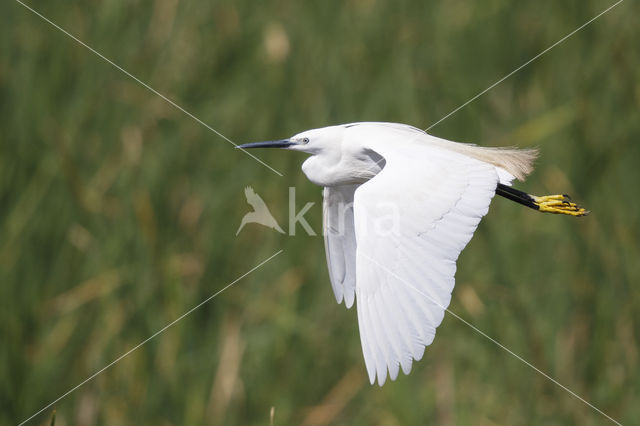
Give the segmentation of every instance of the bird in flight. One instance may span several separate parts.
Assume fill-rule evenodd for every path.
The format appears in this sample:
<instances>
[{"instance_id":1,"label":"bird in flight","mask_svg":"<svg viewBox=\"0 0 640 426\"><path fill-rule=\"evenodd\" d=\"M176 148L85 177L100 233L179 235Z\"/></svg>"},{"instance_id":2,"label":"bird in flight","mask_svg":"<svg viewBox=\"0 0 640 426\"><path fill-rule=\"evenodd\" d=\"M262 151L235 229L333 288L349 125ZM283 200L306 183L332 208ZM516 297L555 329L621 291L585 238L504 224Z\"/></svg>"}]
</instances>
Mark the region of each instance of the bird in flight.
<instances>
[{"instance_id":1,"label":"bird in flight","mask_svg":"<svg viewBox=\"0 0 640 426\"><path fill-rule=\"evenodd\" d=\"M533 169L532 164L538 154L535 149L490 148L444 140L408 125L394 123L362 122L327 127L305 131L288 139L244 144L237 148L280 148L312 154L302 165L302 170L312 183L323 186L323 218L325 246L330 279L337 302L349 308L356 302L361 344L370 382L383 385L388 375L394 381L400 370L409 375L413 360L421 360L426 346L431 344L451 299L458 256L468 243L495 194L542 212L579 216L589 214L565 195L534 196L511 187L513 179L523 180Z\"/></svg>"},{"instance_id":2,"label":"bird in flight","mask_svg":"<svg viewBox=\"0 0 640 426\"><path fill-rule=\"evenodd\" d=\"M254 191L252 187L248 186L245 189L245 196L248 203L255 210L246 214L245 214L241 221L241 223L236 233L236 237L247 223L257 223L276 230L281 233L285 233L284 232L275 219L269 210L262 198Z\"/></svg>"}]
</instances>

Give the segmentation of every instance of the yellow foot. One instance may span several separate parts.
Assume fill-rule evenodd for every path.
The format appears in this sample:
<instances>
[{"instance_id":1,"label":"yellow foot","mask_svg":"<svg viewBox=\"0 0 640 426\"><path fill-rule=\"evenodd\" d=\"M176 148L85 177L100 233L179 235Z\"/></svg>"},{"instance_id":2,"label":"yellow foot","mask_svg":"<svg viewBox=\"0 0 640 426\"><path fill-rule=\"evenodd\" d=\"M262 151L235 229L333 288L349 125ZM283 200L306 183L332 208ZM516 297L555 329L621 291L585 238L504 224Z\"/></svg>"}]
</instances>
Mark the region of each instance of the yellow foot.
<instances>
[{"instance_id":1,"label":"yellow foot","mask_svg":"<svg viewBox=\"0 0 640 426\"><path fill-rule=\"evenodd\" d=\"M532 196L535 205L538 206L540 212L544 212L558 214L564 214L574 216L584 216L589 214L590 212L570 201L570 197L567 194L563 195Z\"/></svg>"}]
</instances>

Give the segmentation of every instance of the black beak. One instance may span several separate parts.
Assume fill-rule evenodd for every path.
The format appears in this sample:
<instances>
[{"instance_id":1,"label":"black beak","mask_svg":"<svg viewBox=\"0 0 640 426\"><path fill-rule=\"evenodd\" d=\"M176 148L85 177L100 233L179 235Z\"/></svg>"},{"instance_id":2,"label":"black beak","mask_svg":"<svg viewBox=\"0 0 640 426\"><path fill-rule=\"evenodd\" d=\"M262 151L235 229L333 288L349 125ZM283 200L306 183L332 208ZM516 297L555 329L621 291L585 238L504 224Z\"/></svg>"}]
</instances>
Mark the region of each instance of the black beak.
<instances>
[{"instance_id":1,"label":"black beak","mask_svg":"<svg viewBox=\"0 0 640 426\"><path fill-rule=\"evenodd\" d=\"M236 148L242 149L255 148L286 148L290 146L296 144L288 139L282 139L284 140L279 140L258 142L248 143L236 146Z\"/></svg>"}]
</instances>

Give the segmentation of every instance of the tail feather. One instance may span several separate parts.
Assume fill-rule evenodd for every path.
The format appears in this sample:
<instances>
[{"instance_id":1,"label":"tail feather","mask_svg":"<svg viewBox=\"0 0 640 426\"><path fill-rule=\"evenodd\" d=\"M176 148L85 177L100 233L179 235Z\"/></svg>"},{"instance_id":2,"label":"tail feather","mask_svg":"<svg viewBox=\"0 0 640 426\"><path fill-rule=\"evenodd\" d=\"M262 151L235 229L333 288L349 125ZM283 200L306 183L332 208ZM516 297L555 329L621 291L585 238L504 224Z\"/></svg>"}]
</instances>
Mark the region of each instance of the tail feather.
<instances>
[{"instance_id":1,"label":"tail feather","mask_svg":"<svg viewBox=\"0 0 640 426\"><path fill-rule=\"evenodd\" d=\"M537 148L530 148L524 149L513 147L484 147L473 144L462 143L458 143L446 141L447 148L469 156L493 165L504 170L522 182L533 170L533 164L538 156L539 152Z\"/></svg>"},{"instance_id":2,"label":"tail feather","mask_svg":"<svg viewBox=\"0 0 640 426\"><path fill-rule=\"evenodd\" d=\"M490 147L482 147L474 146L472 155L479 160L487 162L505 170L519 180L522 181L533 171L533 164L539 153L538 148L522 149L511 147L506 148Z\"/></svg>"},{"instance_id":3,"label":"tail feather","mask_svg":"<svg viewBox=\"0 0 640 426\"><path fill-rule=\"evenodd\" d=\"M517 179L521 181L533 171L533 164L539 153L538 148L497 147L485 147L467 143L454 142L428 135L430 136L429 142L436 145L477 159L495 166L502 169Z\"/></svg>"}]
</instances>

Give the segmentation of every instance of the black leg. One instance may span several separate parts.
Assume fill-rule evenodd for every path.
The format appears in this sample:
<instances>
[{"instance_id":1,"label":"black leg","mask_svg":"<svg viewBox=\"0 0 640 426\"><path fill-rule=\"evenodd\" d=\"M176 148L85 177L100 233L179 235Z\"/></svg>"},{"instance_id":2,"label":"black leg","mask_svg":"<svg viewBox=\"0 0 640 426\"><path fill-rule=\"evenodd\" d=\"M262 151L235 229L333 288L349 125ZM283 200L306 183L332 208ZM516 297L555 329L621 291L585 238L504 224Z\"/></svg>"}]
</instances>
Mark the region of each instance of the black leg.
<instances>
[{"instance_id":1,"label":"black leg","mask_svg":"<svg viewBox=\"0 0 640 426\"><path fill-rule=\"evenodd\" d=\"M509 186L498 183L496 191L496 194L536 210L539 210L539 206L535 202L534 198L528 194L522 191L520 191Z\"/></svg>"},{"instance_id":2,"label":"black leg","mask_svg":"<svg viewBox=\"0 0 640 426\"><path fill-rule=\"evenodd\" d=\"M498 183L496 190L496 194L538 211L542 212L568 215L575 216L584 216L590 213L571 201L569 195L559 195L535 196L505 185Z\"/></svg>"}]
</instances>

